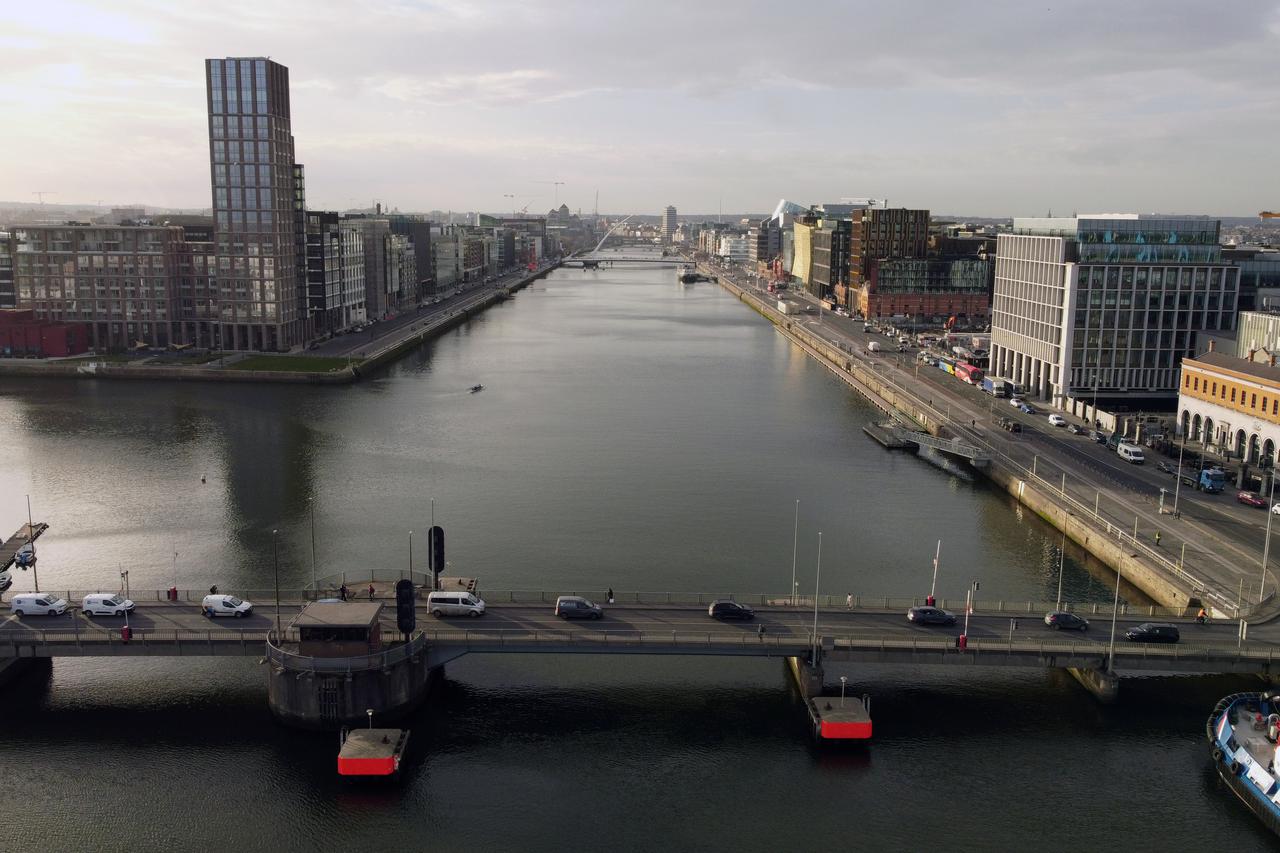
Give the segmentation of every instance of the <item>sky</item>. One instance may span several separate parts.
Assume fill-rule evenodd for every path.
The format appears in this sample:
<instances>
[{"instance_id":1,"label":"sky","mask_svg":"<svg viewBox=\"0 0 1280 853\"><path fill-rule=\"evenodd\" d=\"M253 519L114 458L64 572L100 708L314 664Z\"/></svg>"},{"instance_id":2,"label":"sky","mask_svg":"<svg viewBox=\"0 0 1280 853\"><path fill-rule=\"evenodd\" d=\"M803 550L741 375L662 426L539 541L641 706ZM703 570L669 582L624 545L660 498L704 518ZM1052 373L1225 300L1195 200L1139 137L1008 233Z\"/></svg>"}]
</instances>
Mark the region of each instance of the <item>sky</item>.
<instances>
[{"instance_id":1,"label":"sky","mask_svg":"<svg viewBox=\"0 0 1280 853\"><path fill-rule=\"evenodd\" d=\"M290 68L293 132L311 209L337 209L382 204L405 210L546 210L558 203L603 213L658 213L669 203L685 214L771 210L780 197L804 203L868 197L949 214L1016 216L1118 211L1247 215L1280 207L1280 0L1234 0L1230 4L1168 0L913 2L578 0L331 2L327 0L31 2L0 0L0 201L24 201L45 190L49 201L207 207L210 200L204 58L266 55Z\"/></svg>"}]
</instances>

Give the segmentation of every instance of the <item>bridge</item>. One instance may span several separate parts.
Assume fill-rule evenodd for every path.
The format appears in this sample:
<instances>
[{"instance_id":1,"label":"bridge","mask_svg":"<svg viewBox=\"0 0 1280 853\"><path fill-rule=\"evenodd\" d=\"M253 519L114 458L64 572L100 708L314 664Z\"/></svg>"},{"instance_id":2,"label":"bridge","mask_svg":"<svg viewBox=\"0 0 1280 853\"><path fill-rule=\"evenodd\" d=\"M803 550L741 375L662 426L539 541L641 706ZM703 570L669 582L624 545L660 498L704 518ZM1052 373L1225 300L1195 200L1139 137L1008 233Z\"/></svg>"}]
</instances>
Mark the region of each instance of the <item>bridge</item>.
<instances>
[{"instance_id":1,"label":"bridge","mask_svg":"<svg viewBox=\"0 0 1280 853\"><path fill-rule=\"evenodd\" d=\"M930 448L947 454L964 458L977 468L985 467L991 463L990 454L975 446L956 439L940 438L925 432L895 425L888 428L898 440Z\"/></svg>"},{"instance_id":2,"label":"bridge","mask_svg":"<svg viewBox=\"0 0 1280 853\"><path fill-rule=\"evenodd\" d=\"M562 266L580 266L584 268L598 268L602 266L611 266L615 264L643 264L665 266L679 266L688 262L676 255L666 256L650 254L632 255L614 254L610 253L602 254L592 254L569 257L562 262Z\"/></svg>"}]
</instances>

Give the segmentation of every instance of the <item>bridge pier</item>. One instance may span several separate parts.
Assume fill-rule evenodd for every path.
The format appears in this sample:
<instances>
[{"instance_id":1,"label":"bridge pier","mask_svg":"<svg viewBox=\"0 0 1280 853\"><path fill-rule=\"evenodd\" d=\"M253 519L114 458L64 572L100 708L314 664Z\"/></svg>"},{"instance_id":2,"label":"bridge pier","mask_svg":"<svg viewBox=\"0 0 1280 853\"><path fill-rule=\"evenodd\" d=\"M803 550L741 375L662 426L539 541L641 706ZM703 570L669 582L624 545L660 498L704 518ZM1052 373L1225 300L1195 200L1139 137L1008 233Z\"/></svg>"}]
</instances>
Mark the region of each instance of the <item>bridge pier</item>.
<instances>
[{"instance_id":1,"label":"bridge pier","mask_svg":"<svg viewBox=\"0 0 1280 853\"><path fill-rule=\"evenodd\" d=\"M824 694L824 673L820 663L816 667L809 664L805 659L798 657L787 657L786 661L788 669L802 696L806 700Z\"/></svg>"},{"instance_id":2,"label":"bridge pier","mask_svg":"<svg viewBox=\"0 0 1280 853\"><path fill-rule=\"evenodd\" d=\"M51 658L12 658L0 660L0 686L6 685L15 680L20 678L33 671L43 671L47 674L51 669L52 662Z\"/></svg>"},{"instance_id":3,"label":"bridge pier","mask_svg":"<svg viewBox=\"0 0 1280 853\"><path fill-rule=\"evenodd\" d=\"M1118 697L1120 682L1120 677L1101 669L1069 667L1067 671L1087 690L1095 696L1102 704L1113 704Z\"/></svg>"}]
</instances>

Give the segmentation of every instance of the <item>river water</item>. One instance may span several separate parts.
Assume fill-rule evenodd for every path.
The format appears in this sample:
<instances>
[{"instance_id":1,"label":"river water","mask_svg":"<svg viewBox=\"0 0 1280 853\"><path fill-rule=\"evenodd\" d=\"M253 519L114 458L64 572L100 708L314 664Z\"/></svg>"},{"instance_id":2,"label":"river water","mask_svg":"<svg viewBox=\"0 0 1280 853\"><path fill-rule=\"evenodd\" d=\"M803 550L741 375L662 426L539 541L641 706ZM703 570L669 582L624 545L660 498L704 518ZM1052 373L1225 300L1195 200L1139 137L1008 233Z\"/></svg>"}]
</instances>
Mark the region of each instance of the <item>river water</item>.
<instances>
[{"instance_id":1,"label":"river water","mask_svg":"<svg viewBox=\"0 0 1280 853\"><path fill-rule=\"evenodd\" d=\"M978 578L983 598L1052 599L1057 595L1058 536L1002 494L871 442L860 430L877 413L733 298L712 284L679 286L671 269L561 270L364 383L337 389L169 384L10 381L0 384L0 526L18 527L31 494L35 517L52 525L39 547L42 589L116 589L126 568L132 589L272 586L272 530L279 530L281 586L299 587L317 573L405 567L416 530L415 568L422 569L432 503L447 536L450 573L480 577L483 589L784 593L791 584L794 505L799 498L799 589L813 592L818 532L822 532L822 593L902 596L928 592L935 541L943 539L939 596L959 596ZM1120 704L1105 708L1058 673L850 667L850 692L872 696L877 738L867 750L817 748L808 740L803 710L777 662L728 659L475 656L450 665L442 688L414 720L412 761L398 786L352 787L334 779L335 737L286 730L271 721L257 660L65 660L8 688L0 703L0 763L7 781L7 837L50 849L313 849L552 850L583 844L618 850L783 849L837 845L861 849L1021 850L1063 838L1078 849L1255 849L1273 842L1214 780L1203 745L1203 721L1214 701L1237 685L1221 679L1126 682ZM1110 600L1107 576L1068 549L1063 587L1067 600Z\"/></svg>"}]
</instances>

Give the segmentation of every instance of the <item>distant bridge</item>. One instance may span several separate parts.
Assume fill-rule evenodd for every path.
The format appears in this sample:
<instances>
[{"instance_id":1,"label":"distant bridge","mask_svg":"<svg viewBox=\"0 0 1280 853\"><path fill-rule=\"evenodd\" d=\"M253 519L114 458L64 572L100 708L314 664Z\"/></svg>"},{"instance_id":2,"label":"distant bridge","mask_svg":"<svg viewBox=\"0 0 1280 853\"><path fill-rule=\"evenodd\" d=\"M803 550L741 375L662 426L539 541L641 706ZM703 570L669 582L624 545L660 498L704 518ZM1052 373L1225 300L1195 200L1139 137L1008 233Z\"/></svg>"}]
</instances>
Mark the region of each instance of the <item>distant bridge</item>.
<instances>
[{"instance_id":1,"label":"distant bridge","mask_svg":"<svg viewBox=\"0 0 1280 853\"><path fill-rule=\"evenodd\" d=\"M609 253L603 254L592 254L577 256L563 260L562 266L579 266L583 268L598 268L615 264L645 264L663 266L679 266L689 263L679 256L673 255L667 256L651 254L630 255Z\"/></svg>"}]
</instances>

